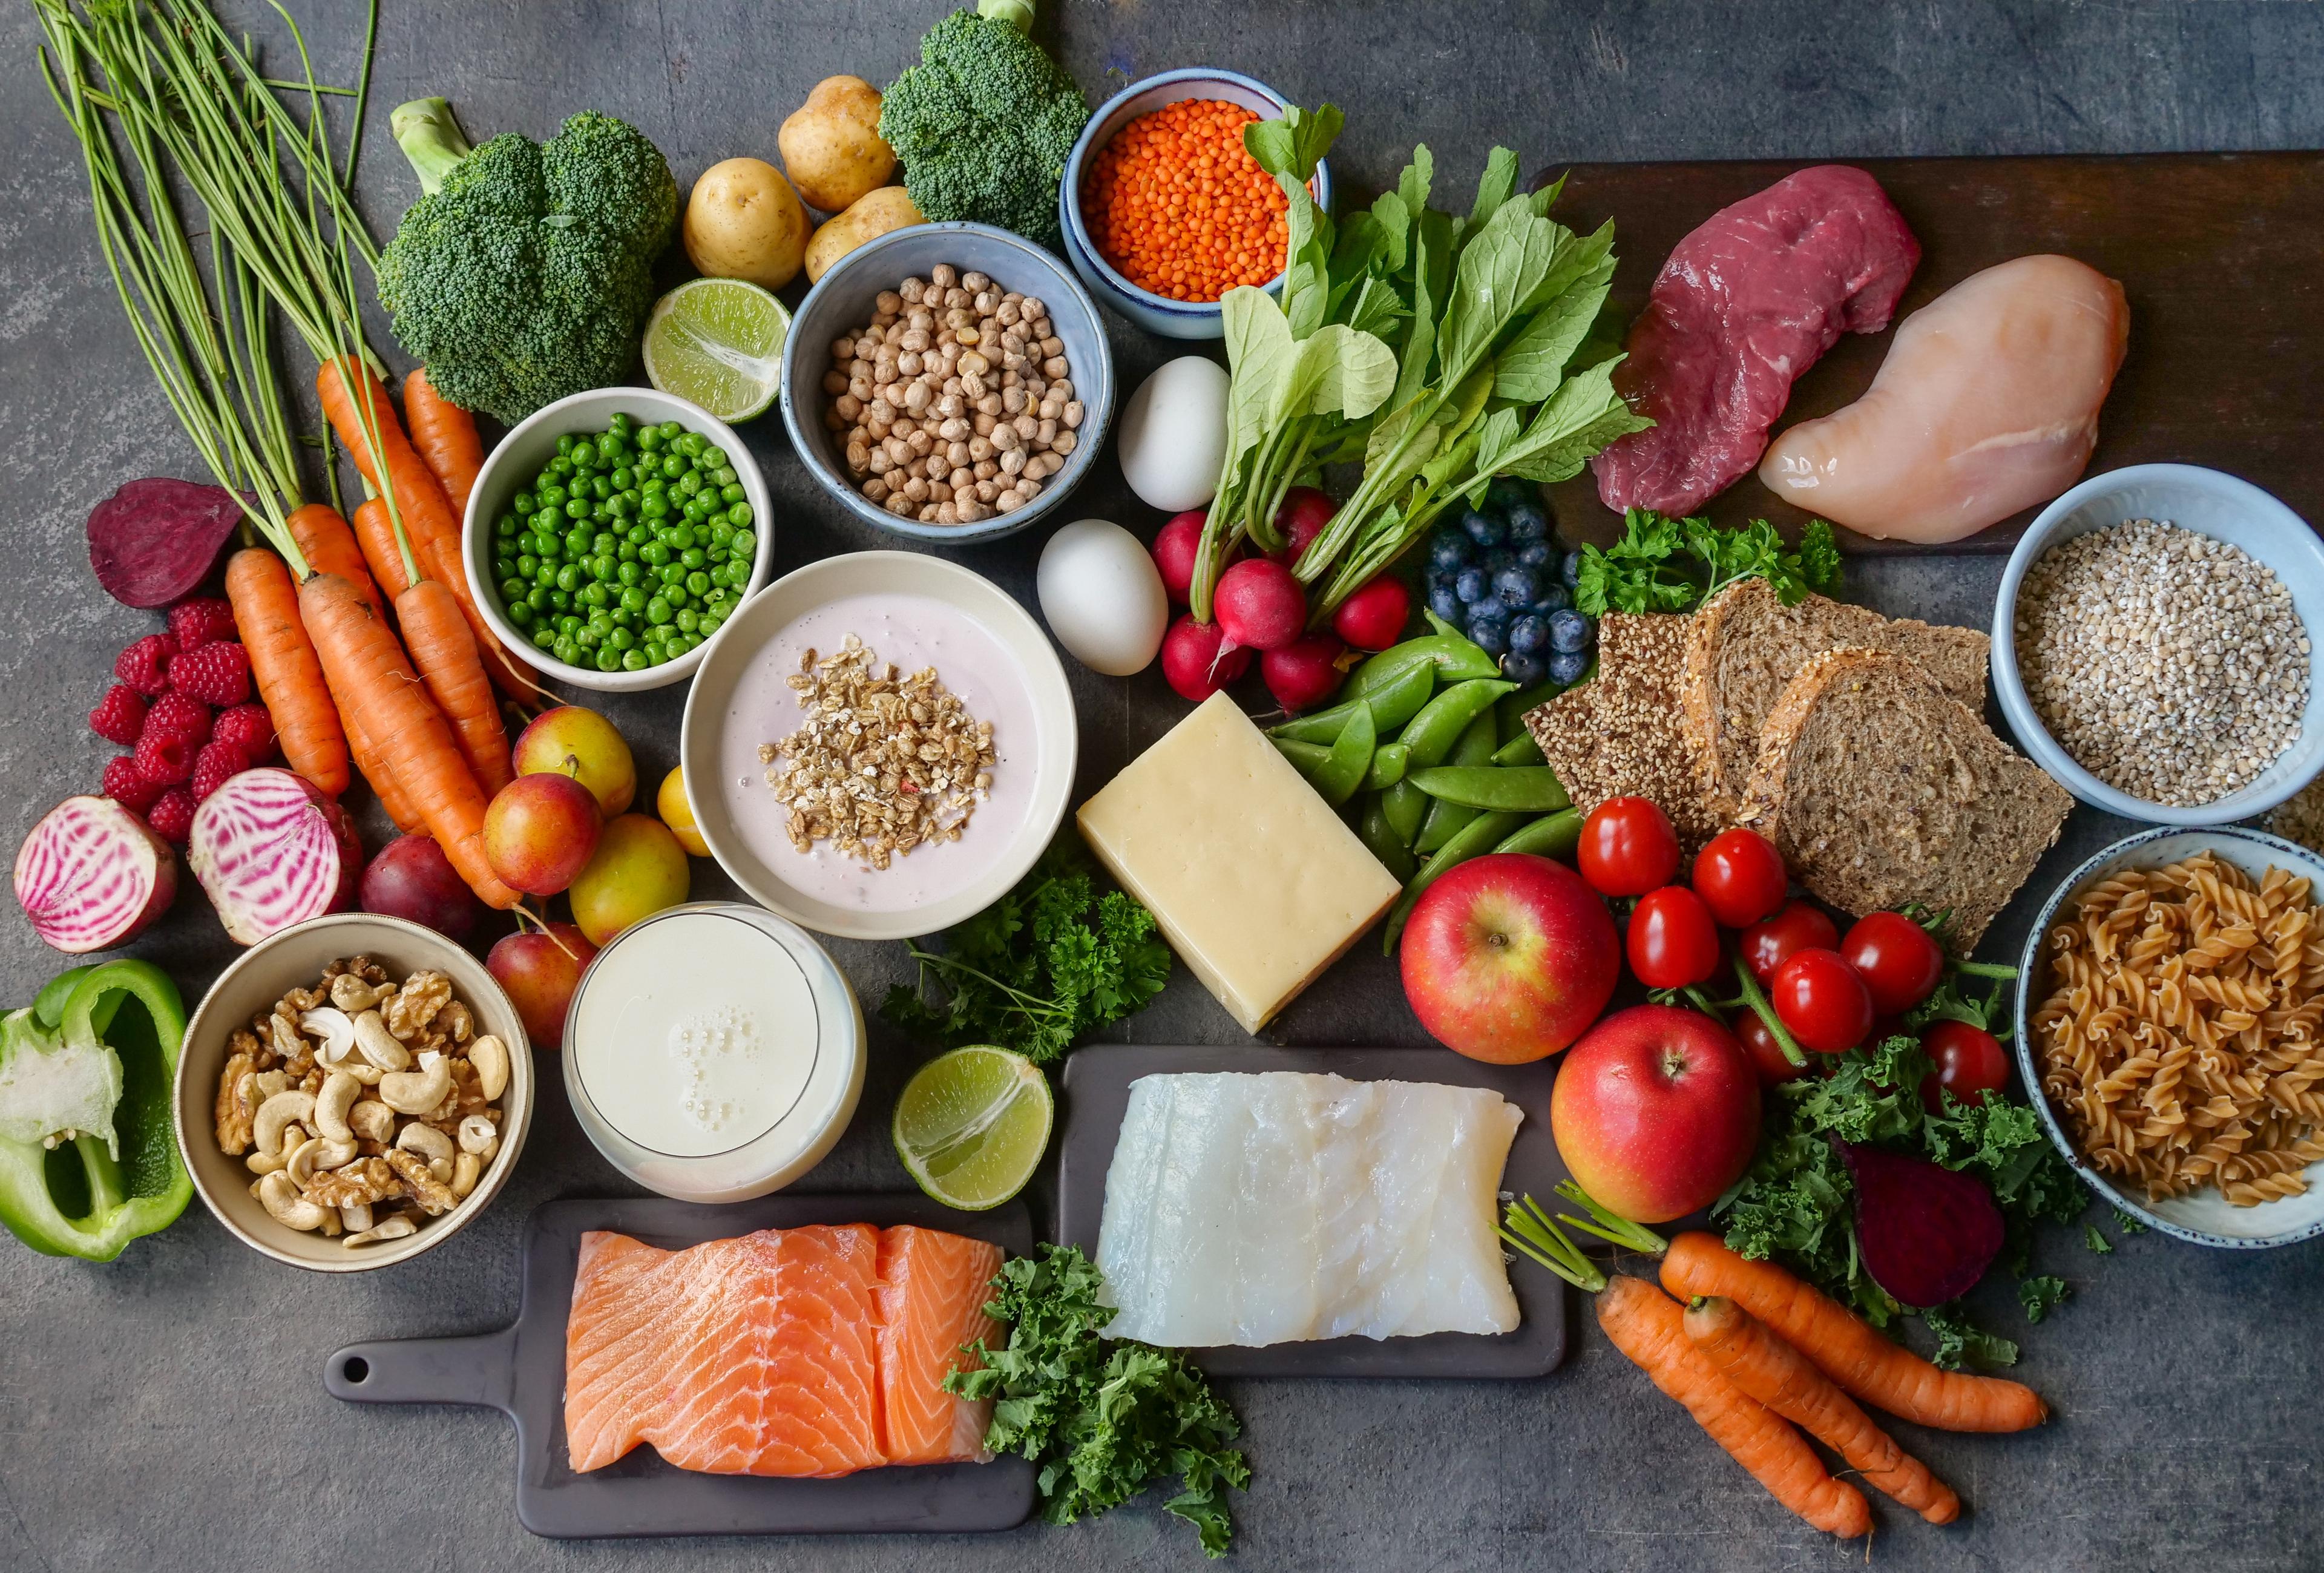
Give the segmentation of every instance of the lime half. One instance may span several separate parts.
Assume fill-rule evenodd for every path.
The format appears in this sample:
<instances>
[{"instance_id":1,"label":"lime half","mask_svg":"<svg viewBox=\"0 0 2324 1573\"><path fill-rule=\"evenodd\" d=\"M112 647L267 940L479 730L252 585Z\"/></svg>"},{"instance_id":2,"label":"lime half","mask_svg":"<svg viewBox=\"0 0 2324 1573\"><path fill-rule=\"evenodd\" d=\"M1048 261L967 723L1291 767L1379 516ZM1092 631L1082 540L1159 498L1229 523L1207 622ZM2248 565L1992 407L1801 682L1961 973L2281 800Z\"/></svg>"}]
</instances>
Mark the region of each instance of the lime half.
<instances>
[{"instance_id":1,"label":"lime half","mask_svg":"<svg viewBox=\"0 0 2324 1573\"><path fill-rule=\"evenodd\" d=\"M656 389L694 402L725 421L739 422L762 414L779 395L782 348L791 321L788 310L772 293L746 281L701 277L678 286L658 301L645 330L641 350L648 376Z\"/></svg>"},{"instance_id":2,"label":"lime half","mask_svg":"<svg viewBox=\"0 0 2324 1573\"><path fill-rule=\"evenodd\" d=\"M1043 1072L1024 1056L996 1046L969 1046L944 1054L919 1069L906 1086L896 1107L891 1132L899 1155L924 1192L957 1210L980 1211L997 1207L1016 1196L1030 1178L1047 1148L1054 1115L1051 1091Z\"/></svg>"}]
</instances>

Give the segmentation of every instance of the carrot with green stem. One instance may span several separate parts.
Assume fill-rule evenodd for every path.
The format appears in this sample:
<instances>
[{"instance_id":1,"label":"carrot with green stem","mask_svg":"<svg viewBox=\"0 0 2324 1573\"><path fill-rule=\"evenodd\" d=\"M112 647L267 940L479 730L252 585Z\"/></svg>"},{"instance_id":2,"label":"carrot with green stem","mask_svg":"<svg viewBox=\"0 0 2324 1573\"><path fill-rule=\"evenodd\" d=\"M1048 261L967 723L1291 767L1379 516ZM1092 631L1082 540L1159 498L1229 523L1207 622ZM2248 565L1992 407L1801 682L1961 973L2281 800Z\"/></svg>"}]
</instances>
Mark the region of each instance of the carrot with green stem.
<instances>
[{"instance_id":1,"label":"carrot with green stem","mask_svg":"<svg viewBox=\"0 0 2324 1573\"><path fill-rule=\"evenodd\" d=\"M490 681L457 601L439 580L429 576L416 561L413 548L392 499L381 499L397 552L396 569L407 581L395 597L394 609L404 648L452 730L456 741L487 802L513 779L510 745Z\"/></svg>"},{"instance_id":2,"label":"carrot with green stem","mask_svg":"<svg viewBox=\"0 0 2324 1573\"><path fill-rule=\"evenodd\" d=\"M308 565L317 572L338 574L355 583L377 611L386 609L353 530L336 510L325 504L308 504L289 514L287 525Z\"/></svg>"},{"instance_id":3,"label":"carrot with green stem","mask_svg":"<svg viewBox=\"0 0 2324 1573\"><path fill-rule=\"evenodd\" d=\"M226 586L238 635L249 659L255 685L272 721L284 758L298 773L333 797L344 792L350 783L347 742L316 648L304 624L290 567L273 550L250 546L235 552L226 567Z\"/></svg>"},{"instance_id":4,"label":"carrot with green stem","mask_svg":"<svg viewBox=\"0 0 2324 1573\"><path fill-rule=\"evenodd\" d=\"M383 498L373 495L358 505L354 514L354 532L372 577L391 601L410 582L403 565L394 524Z\"/></svg>"},{"instance_id":5,"label":"carrot with green stem","mask_svg":"<svg viewBox=\"0 0 2324 1573\"><path fill-rule=\"evenodd\" d=\"M424 366L407 375L402 388L405 420L413 446L443 488L449 501L464 517L484 460L483 447L472 413L445 399L435 388Z\"/></svg>"}]
</instances>

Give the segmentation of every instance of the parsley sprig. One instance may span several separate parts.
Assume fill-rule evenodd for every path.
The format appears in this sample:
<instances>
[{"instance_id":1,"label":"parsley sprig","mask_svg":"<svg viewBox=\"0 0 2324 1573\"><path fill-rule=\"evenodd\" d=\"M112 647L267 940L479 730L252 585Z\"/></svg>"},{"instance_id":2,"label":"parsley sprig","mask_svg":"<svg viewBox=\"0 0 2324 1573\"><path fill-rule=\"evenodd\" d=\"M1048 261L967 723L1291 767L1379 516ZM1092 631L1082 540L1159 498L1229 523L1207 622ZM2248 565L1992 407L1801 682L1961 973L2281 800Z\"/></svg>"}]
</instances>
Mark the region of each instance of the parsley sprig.
<instances>
[{"instance_id":1,"label":"parsley sprig","mask_svg":"<svg viewBox=\"0 0 2324 1573\"><path fill-rule=\"evenodd\" d=\"M1810 592L1833 589L1840 582L1841 563L1832 526L1820 519L1808 522L1796 550L1787 550L1771 522L1762 519L1738 528L1722 529L1701 515L1677 518L1635 507L1626 513L1623 536L1606 550L1586 545L1574 591L1575 606L1588 615L1690 611L1733 582L1754 576L1767 578L1784 605L1795 605Z\"/></svg>"}]
</instances>

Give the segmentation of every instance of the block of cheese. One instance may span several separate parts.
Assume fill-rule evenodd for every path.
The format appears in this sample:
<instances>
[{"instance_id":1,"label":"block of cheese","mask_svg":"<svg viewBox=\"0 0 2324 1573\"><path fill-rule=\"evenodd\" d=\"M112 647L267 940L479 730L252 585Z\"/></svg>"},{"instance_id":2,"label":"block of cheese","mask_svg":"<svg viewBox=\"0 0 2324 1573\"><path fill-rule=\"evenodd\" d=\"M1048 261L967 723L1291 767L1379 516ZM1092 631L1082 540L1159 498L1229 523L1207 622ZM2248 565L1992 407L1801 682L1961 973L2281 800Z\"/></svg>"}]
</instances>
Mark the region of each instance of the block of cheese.
<instances>
[{"instance_id":1,"label":"block of cheese","mask_svg":"<svg viewBox=\"0 0 2324 1573\"><path fill-rule=\"evenodd\" d=\"M1400 884L1231 700L1222 692L1205 701L1079 810L1077 823L1094 854L1122 887L1153 911L1172 948L1238 1022L1254 1034L1352 944L1398 898Z\"/></svg>"}]
</instances>

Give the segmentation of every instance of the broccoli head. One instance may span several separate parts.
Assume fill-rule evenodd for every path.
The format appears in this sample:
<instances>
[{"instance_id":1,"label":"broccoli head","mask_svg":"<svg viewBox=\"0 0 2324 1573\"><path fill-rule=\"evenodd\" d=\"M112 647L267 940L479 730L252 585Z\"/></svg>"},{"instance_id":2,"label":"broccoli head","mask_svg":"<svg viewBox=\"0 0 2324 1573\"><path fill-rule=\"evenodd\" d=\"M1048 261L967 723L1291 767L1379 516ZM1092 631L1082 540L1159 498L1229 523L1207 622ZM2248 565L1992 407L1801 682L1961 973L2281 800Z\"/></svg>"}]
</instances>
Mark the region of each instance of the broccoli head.
<instances>
[{"instance_id":1,"label":"broccoli head","mask_svg":"<svg viewBox=\"0 0 2324 1573\"><path fill-rule=\"evenodd\" d=\"M678 194L668 164L647 137L620 120L593 111L576 115L546 143L509 133L470 150L441 99L409 104L394 115L394 132L422 180L425 194L408 209L377 270L378 293L402 346L427 365L436 387L451 402L512 424L558 397L621 381L637 353L640 331L655 299L651 267L674 227Z\"/></svg>"},{"instance_id":2,"label":"broccoli head","mask_svg":"<svg viewBox=\"0 0 2324 1573\"><path fill-rule=\"evenodd\" d=\"M918 210L932 221L968 220L992 224L1052 246L1059 243L1058 190L1068 158L1091 112L1073 78L1025 33L1030 8L1020 0L983 0L977 12L957 11L940 21L923 39L921 62L906 69L885 93L879 132L902 162L908 190Z\"/></svg>"}]
</instances>

